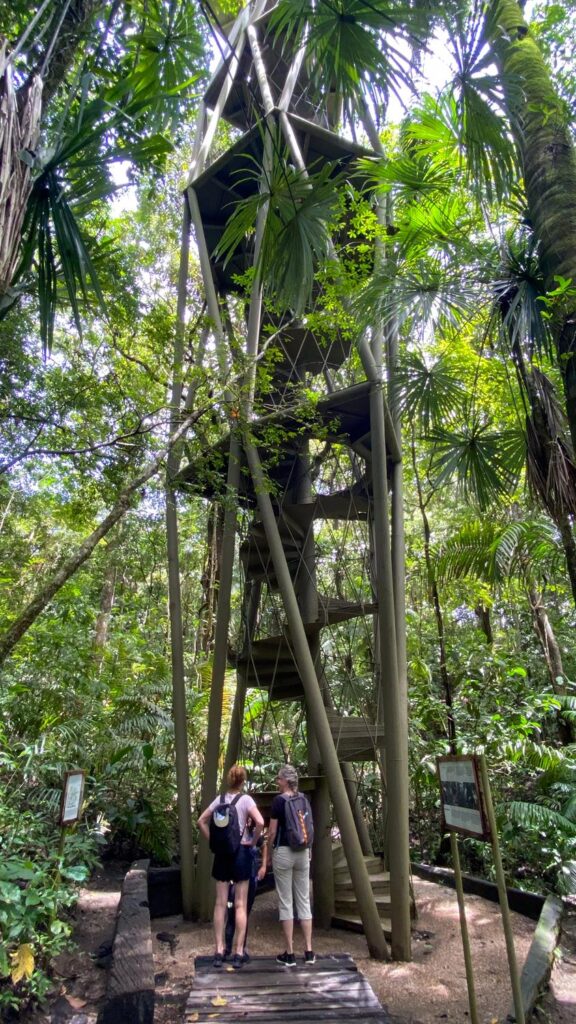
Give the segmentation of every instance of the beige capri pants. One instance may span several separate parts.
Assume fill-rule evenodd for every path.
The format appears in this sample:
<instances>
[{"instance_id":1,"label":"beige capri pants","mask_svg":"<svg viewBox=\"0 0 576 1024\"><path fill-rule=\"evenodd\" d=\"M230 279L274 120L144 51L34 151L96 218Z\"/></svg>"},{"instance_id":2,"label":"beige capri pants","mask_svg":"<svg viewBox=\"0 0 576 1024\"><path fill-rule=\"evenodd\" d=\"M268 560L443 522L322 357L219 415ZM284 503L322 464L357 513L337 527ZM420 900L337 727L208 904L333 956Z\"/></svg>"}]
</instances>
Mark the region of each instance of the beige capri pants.
<instances>
[{"instance_id":1,"label":"beige capri pants","mask_svg":"<svg viewBox=\"0 0 576 1024\"><path fill-rule=\"evenodd\" d=\"M294 903L299 921L312 918L310 902L310 853L309 849L299 850L294 850L287 846L278 846L273 850L272 861L279 906L279 921L294 919Z\"/></svg>"}]
</instances>

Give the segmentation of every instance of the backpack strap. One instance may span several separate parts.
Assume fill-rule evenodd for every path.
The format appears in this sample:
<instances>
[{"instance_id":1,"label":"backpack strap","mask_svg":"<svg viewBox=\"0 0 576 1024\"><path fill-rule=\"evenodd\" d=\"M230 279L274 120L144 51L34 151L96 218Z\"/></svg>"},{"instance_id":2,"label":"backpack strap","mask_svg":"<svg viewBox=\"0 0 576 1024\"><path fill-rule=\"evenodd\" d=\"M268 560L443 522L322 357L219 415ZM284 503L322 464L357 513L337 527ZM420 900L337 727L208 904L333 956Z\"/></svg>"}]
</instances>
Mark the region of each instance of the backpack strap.
<instances>
[{"instance_id":1,"label":"backpack strap","mask_svg":"<svg viewBox=\"0 0 576 1024\"><path fill-rule=\"evenodd\" d=\"M242 793L238 793L230 803L230 806L235 806L243 794Z\"/></svg>"}]
</instances>

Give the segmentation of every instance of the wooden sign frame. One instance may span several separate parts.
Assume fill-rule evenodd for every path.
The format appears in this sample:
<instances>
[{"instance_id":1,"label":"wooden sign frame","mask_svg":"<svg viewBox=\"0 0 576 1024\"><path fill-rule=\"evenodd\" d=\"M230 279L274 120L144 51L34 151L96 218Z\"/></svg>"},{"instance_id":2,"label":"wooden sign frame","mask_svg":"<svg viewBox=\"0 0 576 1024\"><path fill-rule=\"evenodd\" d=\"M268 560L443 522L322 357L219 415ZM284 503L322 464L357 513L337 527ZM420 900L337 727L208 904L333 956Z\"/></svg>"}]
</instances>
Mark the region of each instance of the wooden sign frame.
<instances>
[{"instance_id":1,"label":"wooden sign frame","mask_svg":"<svg viewBox=\"0 0 576 1024\"><path fill-rule=\"evenodd\" d=\"M71 770L64 773L64 782L60 807L59 825L64 826L69 825L79 820L81 813L84 792L85 770Z\"/></svg>"},{"instance_id":2,"label":"wooden sign frame","mask_svg":"<svg viewBox=\"0 0 576 1024\"><path fill-rule=\"evenodd\" d=\"M484 841L489 841L491 837L481 779L481 775L477 758L473 755L446 755L436 759L441 798L443 831L450 831Z\"/></svg>"}]
</instances>

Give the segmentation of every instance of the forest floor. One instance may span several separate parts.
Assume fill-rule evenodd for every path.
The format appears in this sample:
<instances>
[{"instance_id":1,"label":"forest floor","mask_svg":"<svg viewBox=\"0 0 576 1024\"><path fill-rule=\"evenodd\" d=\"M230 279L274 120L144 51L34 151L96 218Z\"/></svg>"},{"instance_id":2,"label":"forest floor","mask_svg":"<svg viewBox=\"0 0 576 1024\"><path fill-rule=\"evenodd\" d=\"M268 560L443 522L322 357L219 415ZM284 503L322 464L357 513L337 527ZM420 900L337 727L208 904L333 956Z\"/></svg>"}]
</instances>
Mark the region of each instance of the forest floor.
<instances>
[{"instance_id":1,"label":"forest floor","mask_svg":"<svg viewBox=\"0 0 576 1024\"><path fill-rule=\"evenodd\" d=\"M370 960L363 935L337 930L314 932L314 947L318 953L350 953L396 1024L461 1024L470 1018L456 897L452 890L415 878L414 883L418 915L413 927L413 959L411 963L381 963ZM109 864L96 873L81 895L75 912L74 931L76 950L58 957L55 963L56 986L44 1007L20 1016L21 1024L94 1024L106 989L106 946L112 941L115 915L123 875L128 865ZM195 957L213 952L212 927L185 921L176 916L152 921L156 979L155 1024L183 1024L185 1002L193 980ZM474 895L465 897L480 1024L497 1024L505 1019L512 1002L505 946L498 906ZM576 976L576 928L565 937L564 952L555 966L551 986L538 1019L544 1024L574 1024L574 983ZM283 948L275 905L274 892L258 896L251 915L247 947L252 954L268 955ZM518 964L521 969L532 939L536 923L518 914L511 913ZM301 951L298 936L295 945L297 955Z\"/></svg>"}]
</instances>

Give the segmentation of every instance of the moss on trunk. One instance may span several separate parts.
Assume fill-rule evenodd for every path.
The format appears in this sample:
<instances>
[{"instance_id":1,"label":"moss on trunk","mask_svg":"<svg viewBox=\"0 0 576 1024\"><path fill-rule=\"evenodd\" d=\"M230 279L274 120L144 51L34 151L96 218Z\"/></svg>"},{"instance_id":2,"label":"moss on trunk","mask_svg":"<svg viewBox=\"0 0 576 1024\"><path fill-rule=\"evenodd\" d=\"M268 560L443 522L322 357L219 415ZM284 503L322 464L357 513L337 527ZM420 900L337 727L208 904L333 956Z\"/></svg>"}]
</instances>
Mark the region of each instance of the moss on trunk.
<instances>
[{"instance_id":1,"label":"moss on trunk","mask_svg":"<svg viewBox=\"0 0 576 1024\"><path fill-rule=\"evenodd\" d=\"M493 0L489 15L489 35L502 80L513 131L522 162L529 213L541 247L541 260L549 290L555 289L560 277L575 283L558 300L555 307L555 338L566 398L566 407L573 443L576 449L576 154L570 132L568 111L555 89L546 63L516 0Z\"/></svg>"}]
</instances>

